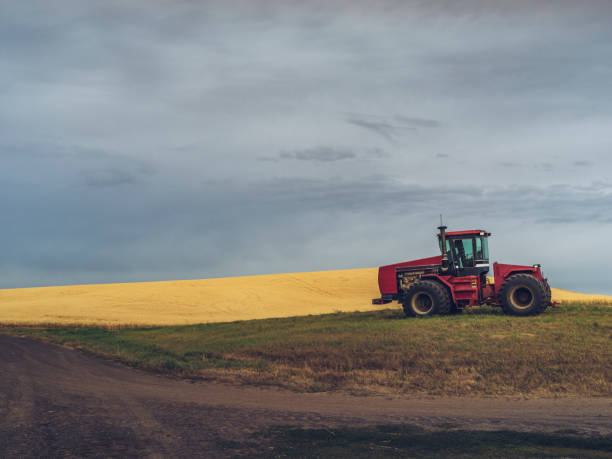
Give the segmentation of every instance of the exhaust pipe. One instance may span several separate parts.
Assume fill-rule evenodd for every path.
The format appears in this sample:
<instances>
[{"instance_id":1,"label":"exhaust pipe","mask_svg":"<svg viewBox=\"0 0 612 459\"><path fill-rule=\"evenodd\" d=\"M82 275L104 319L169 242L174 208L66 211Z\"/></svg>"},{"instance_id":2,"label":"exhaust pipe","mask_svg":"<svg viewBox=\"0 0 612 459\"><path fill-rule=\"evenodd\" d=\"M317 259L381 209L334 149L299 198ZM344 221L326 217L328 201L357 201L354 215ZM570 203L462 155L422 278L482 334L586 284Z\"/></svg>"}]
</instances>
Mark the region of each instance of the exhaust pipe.
<instances>
[{"instance_id":1,"label":"exhaust pipe","mask_svg":"<svg viewBox=\"0 0 612 459\"><path fill-rule=\"evenodd\" d=\"M445 231L448 226L442 225L438 227L440 234L442 253L442 258L441 271L445 273L449 271L449 263L448 256L446 248L446 233Z\"/></svg>"}]
</instances>

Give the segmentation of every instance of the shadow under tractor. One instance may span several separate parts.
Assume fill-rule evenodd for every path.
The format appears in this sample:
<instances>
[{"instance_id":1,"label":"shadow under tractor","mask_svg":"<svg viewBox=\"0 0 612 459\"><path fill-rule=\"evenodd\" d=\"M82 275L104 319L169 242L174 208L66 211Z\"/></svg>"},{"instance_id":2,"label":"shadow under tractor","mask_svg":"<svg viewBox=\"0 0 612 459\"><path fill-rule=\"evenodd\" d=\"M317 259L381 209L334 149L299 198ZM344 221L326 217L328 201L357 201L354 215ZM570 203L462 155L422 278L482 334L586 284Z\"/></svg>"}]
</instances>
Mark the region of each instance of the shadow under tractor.
<instances>
[{"instance_id":1,"label":"shadow under tractor","mask_svg":"<svg viewBox=\"0 0 612 459\"><path fill-rule=\"evenodd\" d=\"M468 307L487 304L501 307L506 314L520 316L536 315L542 313L551 304L551 290L546 278L544 278L540 265L526 266L493 263L494 282L490 284L487 274L489 270L488 237L492 234L482 230L474 230L446 232L446 226L440 226L438 237L442 255L383 266L379 268L378 280L381 297L372 300L373 304L384 304L396 300L402 304L405 314L410 317L422 317L437 314L443 315L459 313Z\"/></svg>"}]
</instances>

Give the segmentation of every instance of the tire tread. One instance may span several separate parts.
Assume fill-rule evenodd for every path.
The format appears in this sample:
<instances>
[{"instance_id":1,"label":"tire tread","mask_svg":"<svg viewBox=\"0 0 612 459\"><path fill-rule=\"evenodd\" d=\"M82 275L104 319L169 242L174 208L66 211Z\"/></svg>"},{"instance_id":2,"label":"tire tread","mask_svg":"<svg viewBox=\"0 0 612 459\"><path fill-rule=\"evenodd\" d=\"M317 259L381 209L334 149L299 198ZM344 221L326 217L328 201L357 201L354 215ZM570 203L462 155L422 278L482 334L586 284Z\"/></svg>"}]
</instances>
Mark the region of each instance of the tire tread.
<instances>
[{"instance_id":1,"label":"tire tread","mask_svg":"<svg viewBox=\"0 0 612 459\"><path fill-rule=\"evenodd\" d=\"M406 316L413 317L417 316L409 306L412 295L421 289L429 290L434 296L434 309L430 315L437 314L442 315L446 315L450 314L452 305L450 295L446 288L436 281L429 279L423 279L411 285L406 291L403 296L402 306Z\"/></svg>"},{"instance_id":2,"label":"tire tread","mask_svg":"<svg viewBox=\"0 0 612 459\"><path fill-rule=\"evenodd\" d=\"M524 273L519 273L510 276L506 279L499 291L499 301L505 314L510 315L523 315L521 316L537 315L541 314L547 308L548 304L547 292L544 283L532 275ZM514 285L524 283L538 290L537 296L539 297L539 300L533 308L524 312L517 312L507 303L508 291Z\"/></svg>"}]
</instances>

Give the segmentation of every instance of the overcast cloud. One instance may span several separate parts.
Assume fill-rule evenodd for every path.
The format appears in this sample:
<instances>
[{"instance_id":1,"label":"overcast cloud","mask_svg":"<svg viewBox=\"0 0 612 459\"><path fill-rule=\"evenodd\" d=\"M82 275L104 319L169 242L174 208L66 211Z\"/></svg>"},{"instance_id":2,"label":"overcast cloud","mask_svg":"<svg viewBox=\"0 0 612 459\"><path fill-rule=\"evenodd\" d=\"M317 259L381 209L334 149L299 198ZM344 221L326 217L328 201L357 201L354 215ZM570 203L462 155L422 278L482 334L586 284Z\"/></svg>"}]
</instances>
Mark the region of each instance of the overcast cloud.
<instances>
[{"instance_id":1,"label":"overcast cloud","mask_svg":"<svg viewBox=\"0 0 612 459\"><path fill-rule=\"evenodd\" d=\"M540 263L554 286L588 292L612 294L608 263L612 256L612 85L612 2L529 1L231 2L128 2L110 1L0 2L0 223L3 237L0 259L0 287L212 277L374 266L436 254L435 230L442 212L450 229L483 228L494 233L489 245L495 261L523 264Z\"/></svg>"}]
</instances>

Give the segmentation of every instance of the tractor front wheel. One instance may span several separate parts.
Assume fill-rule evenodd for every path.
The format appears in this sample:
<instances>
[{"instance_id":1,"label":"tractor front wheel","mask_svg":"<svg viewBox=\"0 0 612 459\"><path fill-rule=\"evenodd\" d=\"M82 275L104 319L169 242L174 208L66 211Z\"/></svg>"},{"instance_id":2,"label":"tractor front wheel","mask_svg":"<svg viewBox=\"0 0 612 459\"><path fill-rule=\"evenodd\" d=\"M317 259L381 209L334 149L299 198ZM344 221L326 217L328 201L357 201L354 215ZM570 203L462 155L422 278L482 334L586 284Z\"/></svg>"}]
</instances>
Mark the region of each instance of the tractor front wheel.
<instances>
[{"instance_id":1,"label":"tractor front wheel","mask_svg":"<svg viewBox=\"0 0 612 459\"><path fill-rule=\"evenodd\" d=\"M410 317L423 317L435 314L450 314L451 306L450 296L446 288L436 281L430 280L422 280L411 285L404 294L402 303L405 314Z\"/></svg>"},{"instance_id":2,"label":"tractor front wheel","mask_svg":"<svg viewBox=\"0 0 612 459\"><path fill-rule=\"evenodd\" d=\"M534 276L527 274L516 274L509 277L500 288L499 295L500 303L505 314L520 316L536 315L542 313L548 305L546 288L542 282Z\"/></svg>"}]
</instances>

